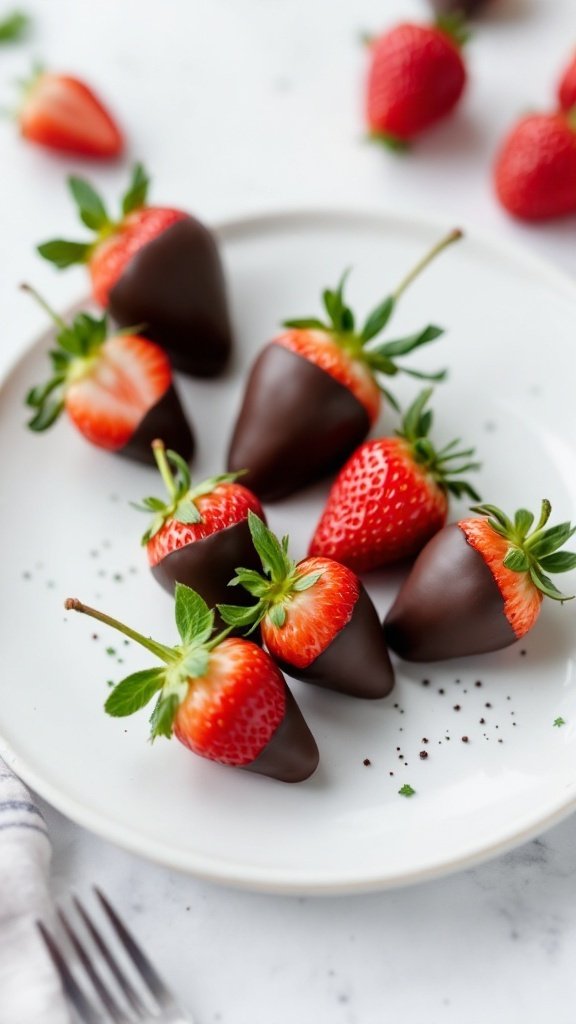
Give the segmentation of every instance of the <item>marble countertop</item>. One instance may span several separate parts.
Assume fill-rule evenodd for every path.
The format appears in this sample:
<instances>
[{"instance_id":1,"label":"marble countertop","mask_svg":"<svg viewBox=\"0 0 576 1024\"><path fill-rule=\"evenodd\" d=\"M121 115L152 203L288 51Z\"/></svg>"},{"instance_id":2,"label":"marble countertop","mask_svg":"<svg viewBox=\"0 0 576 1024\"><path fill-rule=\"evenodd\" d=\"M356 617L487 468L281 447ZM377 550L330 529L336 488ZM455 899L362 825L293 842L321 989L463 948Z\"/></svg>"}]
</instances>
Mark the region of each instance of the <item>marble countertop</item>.
<instances>
[{"instance_id":1,"label":"marble countertop","mask_svg":"<svg viewBox=\"0 0 576 1024\"><path fill-rule=\"evenodd\" d=\"M492 18L479 23L469 48L471 87L456 117L423 139L412 156L397 159L365 143L361 119L362 35L402 16L417 16L426 12L425 0L354 0L167 0L162 5L148 0L27 0L36 28L28 44L2 52L1 91L8 103L10 84L38 55L53 67L83 71L111 101L129 132L131 157L145 160L154 177L154 197L194 210L209 223L232 214L268 209L357 205L430 216L518 242L573 275L576 270L575 221L529 228L509 221L495 203L490 188L490 161L499 137L518 112L552 103L555 81L576 40L574 0L498 0ZM54 893L87 892L93 881L109 893L200 1024L381 1024L391 1020L412 1024L495 1024L515 1022L573 1024L576 992L576 818L572 817L537 840L490 863L433 883L372 895L321 899L267 896L225 889L150 864L84 831L41 801L53 842ZM22 144L4 121L0 126L3 184L0 197L2 272L0 291L3 324L0 371L43 325L43 316L15 290L16 281L29 280L63 309L87 289L81 270L58 276L32 254L34 244L57 233L73 237L77 224L62 181L68 172L87 173L82 162L55 159ZM121 191L127 167L89 167L90 175L110 196Z\"/></svg>"}]
</instances>

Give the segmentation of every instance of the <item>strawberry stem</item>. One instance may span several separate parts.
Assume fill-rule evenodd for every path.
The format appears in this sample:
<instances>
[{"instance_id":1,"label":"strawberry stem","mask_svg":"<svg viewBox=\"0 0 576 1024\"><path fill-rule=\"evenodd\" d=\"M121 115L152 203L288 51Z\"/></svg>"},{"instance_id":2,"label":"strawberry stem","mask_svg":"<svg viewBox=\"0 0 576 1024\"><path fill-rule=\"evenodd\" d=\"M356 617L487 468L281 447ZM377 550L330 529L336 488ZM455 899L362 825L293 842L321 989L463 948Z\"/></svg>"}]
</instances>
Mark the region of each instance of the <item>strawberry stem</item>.
<instances>
[{"instance_id":1,"label":"strawberry stem","mask_svg":"<svg viewBox=\"0 0 576 1024\"><path fill-rule=\"evenodd\" d=\"M170 498L174 500L177 495L177 487L174 476L169 466L163 441L159 439L152 440L152 447L155 460L165 486Z\"/></svg>"},{"instance_id":2,"label":"strawberry stem","mask_svg":"<svg viewBox=\"0 0 576 1024\"><path fill-rule=\"evenodd\" d=\"M122 633L148 650L167 664L173 663L178 660L178 653L172 649L138 633L118 620L83 603L78 598L68 598L65 602L65 608L85 614L109 626Z\"/></svg>"},{"instance_id":3,"label":"strawberry stem","mask_svg":"<svg viewBox=\"0 0 576 1024\"><path fill-rule=\"evenodd\" d=\"M60 331L67 331L67 326L63 318L58 315L41 295L28 283L20 283L20 289L31 296L36 302L48 315Z\"/></svg>"},{"instance_id":4,"label":"strawberry stem","mask_svg":"<svg viewBox=\"0 0 576 1024\"><path fill-rule=\"evenodd\" d=\"M392 294L392 298L396 302L408 287L435 258L439 254L450 245L463 237L463 233L461 229L453 229L430 249L427 253L403 279Z\"/></svg>"}]
</instances>

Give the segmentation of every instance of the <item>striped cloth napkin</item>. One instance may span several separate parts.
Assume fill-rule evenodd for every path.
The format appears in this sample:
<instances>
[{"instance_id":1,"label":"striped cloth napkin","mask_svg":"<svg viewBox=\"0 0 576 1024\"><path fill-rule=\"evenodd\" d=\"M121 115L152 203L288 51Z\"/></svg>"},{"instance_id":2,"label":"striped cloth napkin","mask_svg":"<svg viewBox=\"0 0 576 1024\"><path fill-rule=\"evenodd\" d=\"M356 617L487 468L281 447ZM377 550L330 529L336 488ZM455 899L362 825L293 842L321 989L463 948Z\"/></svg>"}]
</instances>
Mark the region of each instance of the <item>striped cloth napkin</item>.
<instances>
[{"instance_id":1,"label":"striped cloth napkin","mask_svg":"<svg viewBox=\"0 0 576 1024\"><path fill-rule=\"evenodd\" d=\"M49 890L51 847L44 819L25 787L0 758L0 1024L70 1024L70 1018L65 1005L58 980L39 937L34 921L39 918L49 922L54 912Z\"/></svg>"}]
</instances>

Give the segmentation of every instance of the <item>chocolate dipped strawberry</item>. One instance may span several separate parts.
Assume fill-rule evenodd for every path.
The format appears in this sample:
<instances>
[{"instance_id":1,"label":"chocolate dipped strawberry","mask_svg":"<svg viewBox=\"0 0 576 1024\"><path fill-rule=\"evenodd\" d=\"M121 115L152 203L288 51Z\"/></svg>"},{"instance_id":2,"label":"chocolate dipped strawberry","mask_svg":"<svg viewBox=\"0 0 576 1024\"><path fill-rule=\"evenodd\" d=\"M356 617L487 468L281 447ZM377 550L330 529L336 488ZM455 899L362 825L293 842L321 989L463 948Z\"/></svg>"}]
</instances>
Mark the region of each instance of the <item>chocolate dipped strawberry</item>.
<instances>
[{"instance_id":1,"label":"chocolate dipped strawberry","mask_svg":"<svg viewBox=\"0 0 576 1024\"><path fill-rule=\"evenodd\" d=\"M478 496L470 484L460 479L462 473L478 468L478 463L470 461L474 449L457 450L458 441L452 442L437 451L429 437L433 416L427 405L433 389L424 389L408 410L396 435L367 441L354 452L334 481L309 549L309 555L333 558L358 572L368 571L414 556L446 522L450 494L460 497L465 494L478 501Z\"/></svg>"},{"instance_id":2,"label":"chocolate dipped strawberry","mask_svg":"<svg viewBox=\"0 0 576 1024\"><path fill-rule=\"evenodd\" d=\"M237 474L225 474L211 478L193 486L187 464L175 451L166 450L161 440L156 439L151 446L168 495L167 499L145 498L139 508L153 514L151 525L142 537L153 576L168 592L173 593L176 583L183 583L195 589L211 608L229 596L228 583L238 565L246 565L254 569L259 568L260 562L253 545L247 519L250 510L263 518L264 514L259 501L249 490L237 482Z\"/></svg>"},{"instance_id":3,"label":"chocolate dipped strawberry","mask_svg":"<svg viewBox=\"0 0 576 1024\"><path fill-rule=\"evenodd\" d=\"M325 558L309 558L296 563L288 556L288 537L280 542L256 515L250 511L248 521L255 548L261 560L263 574L247 568L239 568L230 585L244 588L256 601L250 608L231 605L218 605L223 620L233 627L261 628L262 639L269 652L282 669L296 678L349 695L366 698L384 698L394 686L394 674L376 610L357 576L344 566Z\"/></svg>"},{"instance_id":4,"label":"chocolate dipped strawberry","mask_svg":"<svg viewBox=\"0 0 576 1024\"><path fill-rule=\"evenodd\" d=\"M567 522L546 529L551 511L550 503L544 499L539 520L533 530L534 514L521 508L512 520L493 505L479 505L471 509L480 515L464 519L441 530L419 554L384 622L384 631L390 647L408 661L432 661L483 653L507 647L525 635L536 623L544 596L561 602L569 599L558 590L548 575L568 571L576 567L576 554L558 549L574 534L576 528Z\"/></svg>"},{"instance_id":5,"label":"chocolate dipped strawberry","mask_svg":"<svg viewBox=\"0 0 576 1024\"><path fill-rule=\"evenodd\" d=\"M116 220L110 217L102 200L87 181L74 177L69 178L69 186L84 224L95 233L94 240L83 242L53 240L38 246L39 253L61 269L77 263L86 264L91 277L93 297L122 327L143 324L143 333L166 350L176 368L191 375L210 377L222 372L231 351L231 332L222 265L214 236L201 222L178 209L147 205L149 180L141 164L136 164L129 188L123 198L120 216Z\"/></svg>"},{"instance_id":6,"label":"chocolate dipped strawberry","mask_svg":"<svg viewBox=\"0 0 576 1024\"><path fill-rule=\"evenodd\" d=\"M398 364L397 360L443 334L440 328L430 325L410 336L387 342L375 340L387 324L401 295L412 281L438 253L462 235L456 229L439 242L417 265L392 294L373 310L361 328L356 327L354 315L345 303L343 293L345 274L336 291L324 291L325 321L315 318L285 321L286 330L265 347L252 367L229 449L228 466L229 471L247 470L244 481L264 501L278 500L327 475L339 467L364 438L379 415L382 393L395 406L395 398L382 386L381 377L402 372L421 378L440 380L446 373L424 374Z\"/></svg>"},{"instance_id":7,"label":"chocolate dipped strawberry","mask_svg":"<svg viewBox=\"0 0 576 1024\"><path fill-rule=\"evenodd\" d=\"M115 619L74 599L67 599L65 608L83 613L112 627L141 645L163 662L163 666L136 672L117 684L105 703L105 710L112 716L123 717L138 711L156 697L151 719L151 738L175 736L185 746L200 756L224 765L242 768L286 782L299 782L309 777L317 767L319 757L316 743L276 664L259 646L245 639L227 637L225 632L214 636L214 614L198 594L184 585L176 584L175 618L181 642L171 648L142 635Z\"/></svg>"},{"instance_id":8,"label":"chocolate dipped strawberry","mask_svg":"<svg viewBox=\"0 0 576 1024\"><path fill-rule=\"evenodd\" d=\"M56 325L56 347L50 352L53 374L45 384L34 387L27 394L26 403L34 412L27 426L34 431L41 432L49 428L64 411L77 429L92 444L145 463L154 463L150 445L154 438L162 437L169 446L179 449L185 459L191 459L194 449L194 438L173 383L169 358L160 347L134 331L108 333L107 317L97 318L85 312L78 313L69 325L54 312L34 290L24 284L24 288L47 311Z\"/></svg>"}]
</instances>

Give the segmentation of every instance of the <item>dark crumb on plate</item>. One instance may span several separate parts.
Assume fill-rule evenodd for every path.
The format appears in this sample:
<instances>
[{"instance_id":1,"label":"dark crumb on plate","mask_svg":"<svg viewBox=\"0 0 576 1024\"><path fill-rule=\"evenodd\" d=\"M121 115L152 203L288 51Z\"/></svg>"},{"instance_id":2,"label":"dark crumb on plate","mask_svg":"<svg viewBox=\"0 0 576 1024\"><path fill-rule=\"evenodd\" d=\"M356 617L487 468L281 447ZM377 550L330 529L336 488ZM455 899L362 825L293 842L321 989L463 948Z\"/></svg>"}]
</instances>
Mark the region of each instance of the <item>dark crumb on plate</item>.
<instances>
[{"instance_id":1,"label":"dark crumb on plate","mask_svg":"<svg viewBox=\"0 0 576 1024\"><path fill-rule=\"evenodd\" d=\"M422 743L427 744L428 744L429 740L427 739L429 738L423 737L421 741Z\"/></svg>"},{"instance_id":2,"label":"dark crumb on plate","mask_svg":"<svg viewBox=\"0 0 576 1024\"><path fill-rule=\"evenodd\" d=\"M493 705L489 702L486 702L485 705L486 708L491 708L492 706Z\"/></svg>"},{"instance_id":3,"label":"dark crumb on plate","mask_svg":"<svg viewBox=\"0 0 576 1024\"><path fill-rule=\"evenodd\" d=\"M469 737L467 736L462 736L461 739L463 743L468 743L469 741Z\"/></svg>"},{"instance_id":4,"label":"dark crumb on plate","mask_svg":"<svg viewBox=\"0 0 576 1024\"><path fill-rule=\"evenodd\" d=\"M440 688L438 691L438 692L440 695L444 695L445 691L444 689Z\"/></svg>"},{"instance_id":5,"label":"dark crumb on plate","mask_svg":"<svg viewBox=\"0 0 576 1024\"><path fill-rule=\"evenodd\" d=\"M486 722L485 718L482 717L479 721L480 724L484 725Z\"/></svg>"},{"instance_id":6,"label":"dark crumb on plate","mask_svg":"<svg viewBox=\"0 0 576 1024\"><path fill-rule=\"evenodd\" d=\"M99 639L99 635L96 633L92 633L91 638L95 641Z\"/></svg>"},{"instance_id":7,"label":"dark crumb on plate","mask_svg":"<svg viewBox=\"0 0 576 1024\"><path fill-rule=\"evenodd\" d=\"M422 685L425 686L429 686L430 684L430 680L428 679L423 679L422 681Z\"/></svg>"},{"instance_id":8,"label":"dark crumb on plate","mask_svg":"<svg viewBox=\"0 0 576 1024\"><path fill-rule=\"evenodd\" d=\"M458 711L462 710L461 709L461 706L459 705L454 705L453 710Z\"/></svg>"},{"instance_id":9,"label":"dark crumb on plate","mask_svg":"<svg viewBox=\"0 0 576 1024\"><path fill-rule=\"evenodd\" d=\"M364 766L370 766L372 762L371 761L369 758L364 758L363 763Z\"/></svg>"},{"instance_id":10,"label":"dark crumb on plate","mask_svg":"<svg viewBox=\"0 0 576 1024\"><path fill-rule=\"evenodd\" d=\"M425 760L429 757L428 752L425 750L420 750L419 755L420 759Z\"/></svg>"},{"instance_id":11,"label":"dark crumb on plate","mask_svg":"<svg viewBox=\"0 0 576 1024\"><path fill-rule=\"evenodd\" d=\"M389 775L392 776L394 776L394 772L393 771L389 771Z\"/></svg>"},{"instance_id":12,"label":"dark crumb on plate","mask_svg":"<svg viewBox=\"0 0 576 1024\"><path fill-rule=\"evenodd\" d=\"M526 649L521 649L519 653L520 653L520 656L526 656L527 652Z\"/></svg>"},{"instance_id":13,"label":"dark crumb on plate","mask_svg":"<svg viewBox=\"0 0 576 1024\"><path fill-rule=\"evenodd\" d=\"M483 685L481 681L480 680L476 680L474 685L477 687L481 687Z\"/></svg>"}]
</instances>

